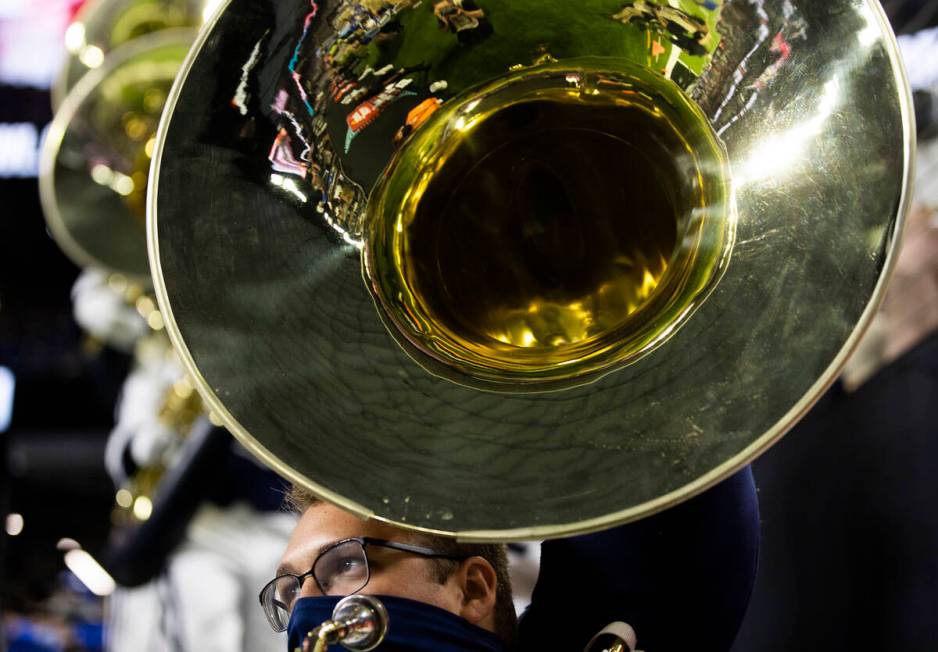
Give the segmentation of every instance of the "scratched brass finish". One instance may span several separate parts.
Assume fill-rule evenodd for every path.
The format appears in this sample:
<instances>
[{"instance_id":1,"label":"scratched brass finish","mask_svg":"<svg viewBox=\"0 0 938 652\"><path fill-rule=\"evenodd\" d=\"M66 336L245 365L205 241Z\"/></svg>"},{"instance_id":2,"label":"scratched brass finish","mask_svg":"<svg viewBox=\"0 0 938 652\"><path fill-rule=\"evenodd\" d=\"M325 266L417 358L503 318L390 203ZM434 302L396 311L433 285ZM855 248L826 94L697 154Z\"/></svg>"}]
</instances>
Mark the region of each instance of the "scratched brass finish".
<instances>
[{"instance_id":1,"label":"scratched brass finish","mask_svg":"<svg viewBox=\"0 0 938 652\"><path fill-rule=\"evenodd\" d=\"M594 530L646 516L696 494L745 465L780 437L833 381L880 297L906 210L914 133L907 85L883 11L873 0L677 0L473 0L230 0L201 33L170 96L158 138L147 210L152 275L168 331L208 405L249 449L285 476L351 511L413 528L486 541L550 537Z\"/></svg>"},{"instance_id":2,"label":"scratched brass finish","mask_svg":"<svg viewBox=\"0 0 938 652\"><path fill-rule=\"evenodd\" d=\"M193 31L168 30L140 38L113 53L103 65L88 73L69 94L56 114L44 142L41 156L40 195L45 216L51 232L65 253L80 267L89 266L120 274L147 287L150 281L145 238L146 197L149 166L154 151L156 128L172 83L194 38Z\"/></svg>"}]
</instances>

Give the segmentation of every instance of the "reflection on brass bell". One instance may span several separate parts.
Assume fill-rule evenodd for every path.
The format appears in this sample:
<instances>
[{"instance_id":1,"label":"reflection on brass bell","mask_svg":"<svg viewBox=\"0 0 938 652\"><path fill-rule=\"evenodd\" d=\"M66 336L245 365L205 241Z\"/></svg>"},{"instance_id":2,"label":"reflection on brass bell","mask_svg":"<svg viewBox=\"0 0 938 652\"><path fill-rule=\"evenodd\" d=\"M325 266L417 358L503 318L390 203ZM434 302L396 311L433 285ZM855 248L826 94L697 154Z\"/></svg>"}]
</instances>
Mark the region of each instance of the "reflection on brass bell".
<instances>
[{"instance_id":1,"label":"reflection on brass bell","mask_svg":"<svg viewBox=\"0 0 938 652\"><path fill-rule=\"evenodd\" d=\"M665 509L727 477L779 439L833 381L880 298L908 200L913 131L909 95L893 37L878 4L870 0L722 2L617 0L590 6L557 0L322 1L230 0L201 34L168 100L155 148L148 231L153 277L166 326L207 404L248 448L287 478L360 515L475 540L542 538L600 529Z\"/></svg>"}]
</instances>

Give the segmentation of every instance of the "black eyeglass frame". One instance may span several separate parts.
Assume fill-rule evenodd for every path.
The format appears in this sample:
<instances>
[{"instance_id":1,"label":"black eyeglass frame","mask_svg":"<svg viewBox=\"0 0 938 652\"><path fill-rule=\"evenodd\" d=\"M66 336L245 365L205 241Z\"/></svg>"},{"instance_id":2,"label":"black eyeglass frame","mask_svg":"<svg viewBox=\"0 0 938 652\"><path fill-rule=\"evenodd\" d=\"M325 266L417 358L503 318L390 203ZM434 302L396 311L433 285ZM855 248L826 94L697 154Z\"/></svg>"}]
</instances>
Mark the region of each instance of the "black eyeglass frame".
<instances>
[{"instance_id":1,"label":"black eyeglass frame","mask_svg":"<svg viewBox=\"0 0 938 652\"><path fill-rule=\"evenodd\" d=\"M258 596L259 601L272 628L278 632L286 631L286 627L279 627L273 618L273 614L269 613L264 597L267 592L273 590L277 582L285 577L294 577L300 589L307 578L312 577L317 587L323 595L329 595L315 575L315 569L321 558L339 546L352 542L356 542L361 546L365 564L366 575L364 583L351 594L358 592L365 588L370 581L371 571L366 546L373 545L415 554L427 558L437 558L461 561L469 557L465 555L453 555L422 546L389 540L367 537L351 537L334 542L318 554L308 571L300 575L289 573L284 573L269 581L261 590ZM271 605L276 607L278 601L271 599ZM285 606L280 602L279 606L289 613Z\"/></svg>"}]
</instances>

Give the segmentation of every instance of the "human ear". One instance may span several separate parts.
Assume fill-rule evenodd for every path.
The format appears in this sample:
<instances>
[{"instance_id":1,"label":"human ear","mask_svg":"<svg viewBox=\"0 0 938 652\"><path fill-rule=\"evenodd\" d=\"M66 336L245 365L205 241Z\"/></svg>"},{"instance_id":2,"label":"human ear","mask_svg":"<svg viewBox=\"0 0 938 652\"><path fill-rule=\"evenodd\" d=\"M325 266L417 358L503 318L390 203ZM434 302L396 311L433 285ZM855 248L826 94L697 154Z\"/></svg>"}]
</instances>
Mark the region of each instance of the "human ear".
<instances>
[{"instance_id":1,"label":"human ear","mask_svg":"<svg viewBox=\"0 0 938 652\"><path fill-rule=\"evenodd\" d=\"M491 629L494 623L494 615L497 587L497 575L491 563L479 556L473 556L463 561L455 574L462 592L462 602L459 615L471 623L478 626Z\"/></svg>"}]
</instances>

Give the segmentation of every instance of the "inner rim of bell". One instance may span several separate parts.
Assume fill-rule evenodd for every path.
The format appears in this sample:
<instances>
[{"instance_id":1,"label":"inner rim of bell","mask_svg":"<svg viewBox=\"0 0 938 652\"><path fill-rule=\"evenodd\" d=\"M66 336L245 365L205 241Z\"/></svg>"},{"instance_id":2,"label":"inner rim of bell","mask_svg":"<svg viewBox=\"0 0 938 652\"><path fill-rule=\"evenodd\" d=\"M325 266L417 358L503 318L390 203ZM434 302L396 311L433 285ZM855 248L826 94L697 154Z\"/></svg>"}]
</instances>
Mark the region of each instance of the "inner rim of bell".
<instances>
[{"instance_id":1,"label":"inner rim of bell","mask_svg":"<svg viewBox=\"0 0 938 652\"><path fill-rule=\"evenodd\" d=\"M402 147L371 199L363 259L367 281L389 330L411 356L431 372L460 383L510 391L582 384L640 358L670 337L713 288L728 258L734 227L725 153L701 112L671 81L640 67L581 60L576 66L558 64L512 73L467 96L450 101Z\"/></svg>"}]
</instances>

